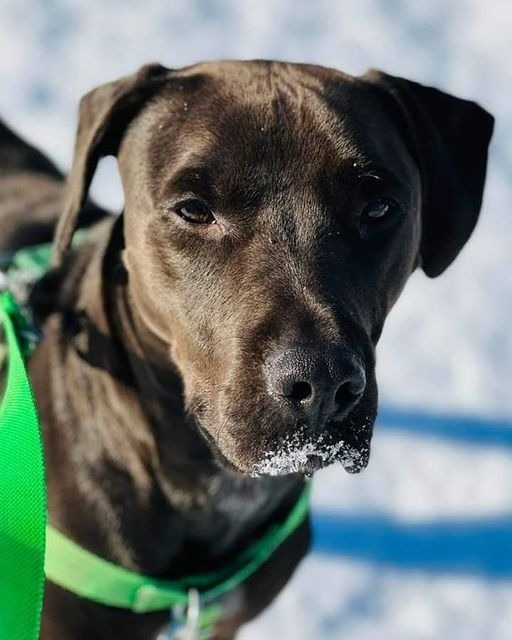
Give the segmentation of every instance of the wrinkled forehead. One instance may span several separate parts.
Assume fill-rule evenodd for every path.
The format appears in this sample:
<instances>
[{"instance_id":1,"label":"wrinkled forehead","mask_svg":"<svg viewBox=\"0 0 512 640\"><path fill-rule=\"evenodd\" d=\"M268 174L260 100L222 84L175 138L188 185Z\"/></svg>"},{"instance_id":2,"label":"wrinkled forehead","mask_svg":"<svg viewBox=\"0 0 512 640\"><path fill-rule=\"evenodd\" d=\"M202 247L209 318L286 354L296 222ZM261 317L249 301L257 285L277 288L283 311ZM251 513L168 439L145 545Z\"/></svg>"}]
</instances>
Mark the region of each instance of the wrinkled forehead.
<instances>
[{"instance_id":1,"label":"wrinkled forehead","mask_svg":"<svg viewBox=\"0 0 512 640\"><path fill-rule=\"evenodd\" d=\"M398 176L407 175L410 160L398 130L389 114L370 88L360 81L340 73L323 69L271 63L225 63L221 67L172 78L143 114L142 122L146 124L145 149L149 182L155 195L164 197L166 189L195 192L199 189L210 200L230 195L253 204L265 197L284 191L324 185L328 182L350 181L366 171L382 170Z\"/></svg>"}]
</instances>

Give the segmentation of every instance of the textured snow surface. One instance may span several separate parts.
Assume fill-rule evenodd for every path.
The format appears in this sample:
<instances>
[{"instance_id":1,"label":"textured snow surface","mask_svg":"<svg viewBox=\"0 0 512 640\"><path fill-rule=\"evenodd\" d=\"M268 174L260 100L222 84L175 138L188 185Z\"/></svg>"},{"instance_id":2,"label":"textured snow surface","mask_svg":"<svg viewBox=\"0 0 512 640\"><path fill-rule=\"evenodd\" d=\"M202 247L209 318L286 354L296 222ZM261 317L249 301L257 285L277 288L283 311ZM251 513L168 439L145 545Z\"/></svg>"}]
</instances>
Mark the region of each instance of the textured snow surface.
<instances>
[{"instance_id":1,"label":"textured snow surface","mask_svg":"<svg viewBox=\"0 0 512 640\"><path fill-rule=\"evenodd\" d=\"M477 430L441 422L423 432L414 419L395 430L392 417L378 425L368 469L358 476L347 475L339 465L319 474L314 487L318 550L303 564L292 583L265 614L241 633L242 640L267 640L274 637L297 640L508 640L512 635L512 432L511 384L512 380L512 272L510 268L512 197L512 64L510 60L512 6L508 0L314 0L249 1L231 0L73 0L0 0L0 114L66 168L70 163L78 97L93 86L131 71L144 62L157 60L172 67L212 58L274 58L321 63L358 74L373 66L477 100L497 117L483 213L476 233L458 261L439 279L429 280L419 272L411 280L388 321L379 350L378 372L383 407L412 407L416 412L455 413L505 419L505 424L484 423ZM94 191L103 202L119 207L121 199L113 161L105 161Z\"/></svg>"}]
</instances>

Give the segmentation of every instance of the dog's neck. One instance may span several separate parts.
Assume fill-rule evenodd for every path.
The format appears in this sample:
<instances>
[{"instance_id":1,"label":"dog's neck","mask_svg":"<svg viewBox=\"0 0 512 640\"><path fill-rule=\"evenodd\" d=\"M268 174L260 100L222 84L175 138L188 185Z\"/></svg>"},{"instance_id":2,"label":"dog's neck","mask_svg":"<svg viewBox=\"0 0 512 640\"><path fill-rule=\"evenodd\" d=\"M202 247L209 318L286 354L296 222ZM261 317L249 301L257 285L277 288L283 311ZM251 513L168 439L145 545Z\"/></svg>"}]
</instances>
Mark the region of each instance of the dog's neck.
<instances>
[{"instance_id":1,"label":"dog's neck","mask_svg":"<svg viewBox=\"0 0 512 640\"><path fill-rule=\"evenodd\" d=\"M69 329L63 316L50 320L49 331L57 341L56 348L65 352L56 370L49 373L60 401L52 407L54 425L46 435L49 469L50 516L54 523L88 548L114 561L143 572L172 577L221 564L240 549L248 538L265 530L272 518L289 508L302 485L297 478L273 479L246 478L221 469L183 406L180 378L169 359L169 350L149 331L140 314L121 267L116 242L111 240L102 251L101 244L86 260L87 266L78 284L77 314L79 326Z\"/></svg>"}]
</instances>

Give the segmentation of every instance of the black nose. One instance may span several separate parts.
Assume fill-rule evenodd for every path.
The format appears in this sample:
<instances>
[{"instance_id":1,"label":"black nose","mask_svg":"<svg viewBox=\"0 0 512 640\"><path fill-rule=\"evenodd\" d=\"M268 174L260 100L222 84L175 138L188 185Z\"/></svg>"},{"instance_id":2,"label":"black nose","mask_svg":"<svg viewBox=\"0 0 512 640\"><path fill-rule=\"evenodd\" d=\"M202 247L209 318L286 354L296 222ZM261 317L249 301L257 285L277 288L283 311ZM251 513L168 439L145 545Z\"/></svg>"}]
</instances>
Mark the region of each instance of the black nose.
<instances>
[{"instance_id":1,"label":"black nose","mask_svg":"<svg viewBox=\"0 0 512 640\"><path fill-rule=\"evenodd\" d=\"M311 426L323 425L328 419L340 419L345 416L361 397L365 389L366 381L364 369L357 358L348 351L336 348L316 349L312 347L297 347L286 349L270 357L265 364L265 374L269 391L273 395L285 400L288 407L294 414L308 419Z\"/></svg>"}]
</instances>

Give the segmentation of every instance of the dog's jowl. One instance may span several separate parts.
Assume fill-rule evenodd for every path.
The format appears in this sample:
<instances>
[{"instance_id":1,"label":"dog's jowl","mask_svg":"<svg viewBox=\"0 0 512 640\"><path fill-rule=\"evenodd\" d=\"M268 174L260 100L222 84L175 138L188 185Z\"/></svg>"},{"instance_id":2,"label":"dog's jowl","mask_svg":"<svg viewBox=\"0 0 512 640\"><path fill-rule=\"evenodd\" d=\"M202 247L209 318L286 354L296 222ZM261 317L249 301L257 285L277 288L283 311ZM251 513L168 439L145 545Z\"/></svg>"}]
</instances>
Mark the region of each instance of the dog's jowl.
<instances>
[{"instance_id":1,"label":"dog's jowl","mask_svg":"<svg viewBox=\"0 0 512 640\"><path fill-rule=\"evenodd\" d=\"M45 336L30 359L30 371L43 426L48 473L49 515L52 526L84 549L138 575L173 580L227 569L297 507L307 477L323 466L340 463L352 474L367 466L377 403L374 352L386 317L416 267L433 277L442 273L455 258L475 228L482 197L493 118L478 105L376 70L358 78L317 66L258 61L204 63L176 71L152 64L129 76L97 88L81 100L74 161L67 179L41 154L0 125L0 249L4 252L55 238L53 266L34 286L30 303ZM47 581L42 631L42 640L154 639L168 626L169 610L140 612L95 601ZM309 546L308 518L290 530L267 560L224 596L211 638L232 639L241 625L266 607L285 584ZM88 189L100 158L116 155L126 200L121 216L110 216L88 199ZM69 247L76 228L87 227L78 246Z\"/></svg>"}]
</instances>

